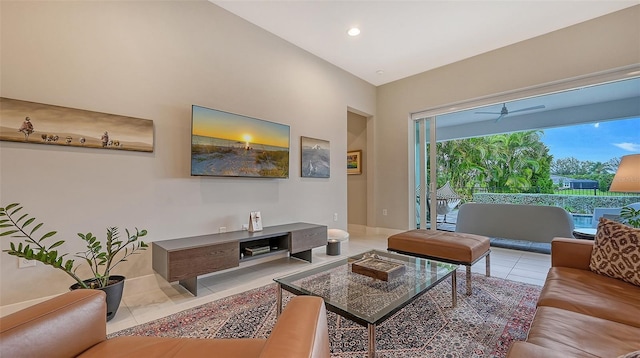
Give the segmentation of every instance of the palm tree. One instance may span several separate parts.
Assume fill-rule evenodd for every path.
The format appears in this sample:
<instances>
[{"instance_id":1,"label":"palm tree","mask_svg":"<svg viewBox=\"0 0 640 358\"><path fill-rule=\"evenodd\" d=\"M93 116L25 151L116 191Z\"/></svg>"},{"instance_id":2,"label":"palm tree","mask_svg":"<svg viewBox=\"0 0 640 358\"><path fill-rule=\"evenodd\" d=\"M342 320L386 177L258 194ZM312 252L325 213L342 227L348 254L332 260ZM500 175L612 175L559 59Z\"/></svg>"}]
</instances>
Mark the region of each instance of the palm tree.
<instances>
[{"instance_id":1,"label":"palm tree","mask_svg":"<svg viewBox=\"0 0 640 358\"><path fill-rule=\"evenodd\" d=\"M449 181L459 194L469 199L475 187L480 186L494 188L507 188L512 192L525 192L531 189L534 181L538 181L536 174L540 172L543 167L549 167L551 158L548 154L548 148L540 140L541 131L529 131L523 132L457 140L438 143L437 158L438 187Z\"/></svg>"}]
</instances>

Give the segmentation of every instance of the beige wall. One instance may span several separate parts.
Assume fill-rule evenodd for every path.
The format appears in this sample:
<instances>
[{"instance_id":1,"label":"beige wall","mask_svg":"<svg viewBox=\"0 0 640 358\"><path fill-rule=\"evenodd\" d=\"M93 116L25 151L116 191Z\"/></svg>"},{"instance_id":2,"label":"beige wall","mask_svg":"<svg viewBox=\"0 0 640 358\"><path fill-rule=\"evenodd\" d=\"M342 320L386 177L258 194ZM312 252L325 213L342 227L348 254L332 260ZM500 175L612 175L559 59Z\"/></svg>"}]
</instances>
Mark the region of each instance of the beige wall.
<instances>
[{"instance_id":1,"label":"beige wall","mask_svg":"<svg viewBox=\"0 0 640 358\"><path fill-rule=\"evenodd\" d=\"M347 198L348 206L348 224L351 226L356 225L364 228L367 224L367 190L368 168L363 165L363 170L361 175L347 175L347 190L348 194ZM347 117L347 151L362 150L362 161L365 165L368 157L367 148L367 118L358 114L352 112L348 112Z\"/></svg>"},{"instance_id":2,"label":"beige wall","mask_svg":"<svg viewBox=\"0 0 640 358\"><path fill-rule=\"evenodd\" d=\"M57 2L35 1L1 2L1 96L11 98L154 120L156 149L153 153L119 152L5 142L0 142L0 204L22 202L29 213L46 223L44 229L57 230L60 237L76 242L76 233L91 231L103 238L106 226L135 227L149 229L148 242L215 232L224 225L228 230L239 230L252 210L261 210L265 226L298 221L311 222L346 229L347 207L346 150L347 108L355 108L367 113L375 113L375 87L203 0L199 1L115 1L93 2L71 1ZM205 178L189 176L191 104L224 110L291 125L290 178L285 180ZM17 269L17 259L2 252L0 256L0 305L64 292L72 282L70 278L48 267ZM300 135L331 141L331 179L308 181L300 179ZM132 259L117 272L130 277L152 273L148 252ZM62 248L74 253L83 249L79 245L67 244ZM2 237L2 250L8 247L8 239ZM339 221L333 222L333 213L338 213Z\"/></svg>"},{"instance_id":3,"label":"beige wall","mask_svg":"<svg viewBox=\"0 0 640 358\"><path fill-rule=\"evenodd\" d=\"M408 229L410 212L408 187L409 179L409 113L452 103L547 83L640 63L640 5L599 18L471 58L408 78L378 87L376 126L377 155L375 159L376 170L381 174L377 175L374 197L369 200L375 203L375 222L377 227L400 229ZM388 216L382 216L381 208L387 208Z\"/></svg>"}]
</instances>

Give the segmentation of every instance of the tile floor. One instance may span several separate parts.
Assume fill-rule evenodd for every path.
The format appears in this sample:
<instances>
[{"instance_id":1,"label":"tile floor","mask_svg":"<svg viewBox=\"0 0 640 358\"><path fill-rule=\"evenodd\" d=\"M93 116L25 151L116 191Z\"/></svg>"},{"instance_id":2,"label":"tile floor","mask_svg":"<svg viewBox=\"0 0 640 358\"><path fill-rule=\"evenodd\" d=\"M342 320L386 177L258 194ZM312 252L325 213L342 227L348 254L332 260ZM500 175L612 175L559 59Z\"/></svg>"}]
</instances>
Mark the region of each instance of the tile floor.
<instances>
[{"instance_id":1,"label":"tile floor","mask_svg":"<svg viewBox=\"0 0 640 358\"><path fill-rule=\"evenodd\" d=\"M324 247L313 249L313 264L283 256L277 260L271 257L262 262L255 260L250 265L199 278L198 283L198 296L194 297L187 291L176 283L170 284L158 276L127 280L123 300L116 317L108 323L107 328L109 333L140 324L231 295L272 283L274 278L356 254L372 248L386 250L386 235L356 234L352 233L349 240L341 244L341 256L327 256ZM496 248L492 248L491 259L491 276L539 285L542 285L550 266L550 255ZM472 267L472 271L484 274L485 267L483 259Z\"/></svg>"},{"instance_id":2,"label":"tile floor","mask_svg":"<svg viewBox=\"0 0 640 358\"><path fill-rule=\"evenodd\" d=\"M351 233L350 240L341 243L341 256L327 256L324 247L313 249L312 264L296 259L287 258L286 253L279 258L269 257L244 263L240 267L198 278L198 296L194 296L176 283L170 284L158 275L151 275L138 278L127 279L120 307L116 315L107 325L107 331L110 333L144 323L228 296L272 283L274 278L313 267L372 249L386 250L386 235L359 234ZM491 259L491 276L539 285L543 285L547 272L550 267L550 255L497 248L492 248ZM0 307L0 316L25 307L19 304L12 307ZM484 259L472 267L472 271L484 274L485 270Z\"/></svg>"}]
</instances>

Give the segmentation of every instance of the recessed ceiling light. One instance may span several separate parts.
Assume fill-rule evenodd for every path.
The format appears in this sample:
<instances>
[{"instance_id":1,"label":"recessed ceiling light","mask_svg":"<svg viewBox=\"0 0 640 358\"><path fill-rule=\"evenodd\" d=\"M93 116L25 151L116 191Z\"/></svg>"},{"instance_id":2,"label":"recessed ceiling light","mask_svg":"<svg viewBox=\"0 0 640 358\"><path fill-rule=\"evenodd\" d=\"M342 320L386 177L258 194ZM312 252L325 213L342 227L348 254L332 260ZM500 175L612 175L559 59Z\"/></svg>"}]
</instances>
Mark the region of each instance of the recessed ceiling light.
<instances>
[{"instance_id":1,"label":"recessed ceiling light","mask_svg":"<svg viewBox=\"0 0 640 358\"><path fill-rule=\"evenodd\" d=\"M375 72L379 75L380 75L384 74L384 70L378 70Z\"/></svg>"},{"instance_id":2,"label":"recessed ceiling light","mask_svg":"<svg viewBox=\"0 0 640 358\"><path fill-rule=\"evenodd\" d=\"M361 32L359 28L355 27L352 27L347 31L348 35L354 37L354 36L358 36L360 33Z\"/></svg>"}]
</instances>

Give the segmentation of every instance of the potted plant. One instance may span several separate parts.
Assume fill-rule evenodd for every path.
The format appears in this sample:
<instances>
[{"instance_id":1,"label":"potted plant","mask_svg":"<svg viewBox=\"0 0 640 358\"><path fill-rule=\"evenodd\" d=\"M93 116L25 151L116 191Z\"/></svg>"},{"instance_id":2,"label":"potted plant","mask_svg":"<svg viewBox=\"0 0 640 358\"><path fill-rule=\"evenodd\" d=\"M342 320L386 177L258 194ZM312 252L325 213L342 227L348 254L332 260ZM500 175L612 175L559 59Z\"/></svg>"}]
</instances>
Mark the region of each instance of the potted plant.
<instances>
[{"instance_id":1,"label":"potted plant","mask_svg":"<svg viewBox=\"0 0 640 358\"><path fill-rule=\"evenodd\" d=\"M626 206L621 208L620 217L621 221L629 226L636 228L640 228L640 209L636 210L631 206Z\"/></svg>"},{"instance_id":2,"label":"potted plant","mask_svg":"<svg viewBox=\"0 0 640 358\"><path fill-rule=\"evenodd\" d=\"M79 238L86 243L86 251L76 253L73 257L83 259L90 267L93 277L86 279L82 279L76 275L77 266L74 259L67 257L70 253L59 253L57 248L64 244L66 240L58 240L54 238L57 232L53 231L48 232L39 237L35 236L37 231L42 227L43 223L34 224L36 218L22 212L23 207L19 203L14 203L0 209L0 236L7 236L24 239L19 243L10 242L10 249L3 251L11 255L30 260L35 260L63 271L76 281L69 289L102 289L107 295L107 321L113 318L120 304L124 282L124 276L111 275L112 269L140 250L144 250L149 246L139 238L146 236L148 231L135 229L135 233L131 234L126 228L126 238L121 240L118 228L114 227L107 228L106 240L104 244L90 232L86 234L78 233Z\"/></svg>"}]
</instances>

